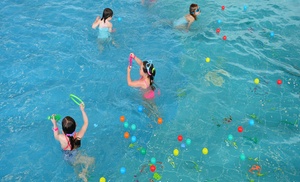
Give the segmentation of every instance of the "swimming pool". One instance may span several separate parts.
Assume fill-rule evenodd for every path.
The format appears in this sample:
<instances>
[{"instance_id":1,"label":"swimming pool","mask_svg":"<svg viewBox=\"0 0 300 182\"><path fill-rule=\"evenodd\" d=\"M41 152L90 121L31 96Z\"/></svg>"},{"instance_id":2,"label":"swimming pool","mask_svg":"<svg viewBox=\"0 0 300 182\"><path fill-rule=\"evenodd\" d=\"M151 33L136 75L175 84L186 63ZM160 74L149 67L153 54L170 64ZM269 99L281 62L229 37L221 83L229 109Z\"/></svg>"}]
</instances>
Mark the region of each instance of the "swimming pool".
<instances>
[{"instance_id":1,"label":"swimming pool","mask_svg":"<svg viewBox=\"0 0 300 182\"><path fill-rule=\"evenodd\" d=\"M0 49L1 87L1 112L0 173L1 181L80 181L72 167L63 162L59 145L53 138L51 122L46 117L54 113L73 116L80 126L82 122L79 110L69 97L71 92L84 100L90 124L80 150L85 155L95 158L95 163L89 172L89 181L97 181L103 176L109 181L155 181L154 174L161 176L161 181L296 181L300 178L299 137L299 85L300 67L299 59L300 17L298 11L299 3L295 1L272 2L234 1L227 2L211 1L199 3L202 14L188 33L175 30L168 23L179 18L187 12L190 2L175 0L158 1L154 4L146 3L143 7L139 0L121 1L63 1L9 1L5 0L0 3L2 19L1 26L2 49ZM126 81L126 73L129 52L134 53L143 59L152 59L156 68L157 74L155 80L162 94L154 100L163 121L162 125L156 124L156 116L146 114L150 111L139 112L137 107L149 105L139 95L139 90L128 87ZM93 21L107 6L114 10L113 24L117 31L112 35L118 46L106 46L101 54L97 45L97 31L91 28ZM133 131L123 126L119 119L123 114L130 126L134 123L138 128ZM137 137L137 142L132 146L129 139L124 139L123 135L126 130ZM156 173L150 172L149 166L151 157L157 158ZM258 165L262 168L259 175L257 171L249 172L253 165ZM138 67L133 67L133 77L138 79ZM208 149L208 155L201 154L203 147ZM119 173L121 166L126 168L126 174ZM179 150L179 156L173 156L174 148ZM238 125L245 129L241 133L237 131ZM183 136L182 143L177 140L178 134ZM253 81L256 77L261 81L256 85ZM216 28L221 28L221 33L215 34ZM141 148L146 149L146 155L141 154ZM186 144L186 139L191 139L191 145ZM223 35L228 36L226 41L222 40ZM282 85L277 84L278 79L282 80ZM252 118L255 125L248 124ZM224 11L220 10L222 5L226 7ZM229 135L233 136L232 140L227 139ZM211 62L205 61L208 56ZM240 159L245 154L245 160Z\"/></svg>"}]
</instances>

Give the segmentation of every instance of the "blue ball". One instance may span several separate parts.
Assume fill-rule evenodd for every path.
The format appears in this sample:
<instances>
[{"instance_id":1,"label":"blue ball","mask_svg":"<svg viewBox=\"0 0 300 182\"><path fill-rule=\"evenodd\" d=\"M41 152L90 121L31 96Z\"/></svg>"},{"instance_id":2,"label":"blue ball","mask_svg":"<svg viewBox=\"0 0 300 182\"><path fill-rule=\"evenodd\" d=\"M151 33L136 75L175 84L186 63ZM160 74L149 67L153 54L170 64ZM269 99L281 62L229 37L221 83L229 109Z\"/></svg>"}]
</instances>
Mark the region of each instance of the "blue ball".
<instances>
[{"instance_id":1,"label":"blue ball","mask_svg":"<svg viewBox=\"0 0 300 182\"><path fill-rule=\"evenodd\" d=\"M220 24L222 21L220 20L216 21Z\"/></svg>"},{"instance_id":2,"label":"blue ball","mask_svg":"<svg viewBox=\"0 0 300 182\"><path fill-rule=\"evenodd\" d=\"M182 148L185 148L185 144L183 142L181 145Z\"/></svg>"},{"instance_id":3,"label":"blue ball","mask_svg":"<svg viewBox=\"0 0 300 182\"><path fill-rule=\"evenodd\" d=\"M133 143L136 142L136 136L132 136L131 139L131 140Z\"/></svg>"},{"instance_id":4,"label":"blue ball","mask_svg":"<svg viewBox=\"0 0 300 182\"><path fill-rule=\"evenodd\" d=\"M255 120L251 119L250 118L249 123L252 127L254 125L254 121Z\"/></svg>"},{"instance_id":5,"label":"blue ball","mask_svg":"<svg viewBox=\"0 0 300 182\"><path fill-rule=\"evenodd\" d=\"M125 174L126 170L125 167L121 167L120 172L122 173L120 174Z\"/></svg>"},{"instance_id":6,"label":"blue ball","mask_svg":"<svg viewBox=\"0 0 300 182\"><path fill-rule=\"evenodd\" d=\"M248 10L247 9L247 6L245 4L244 6L244 11Z\"/></svg>"},{"instance_id":7,"label":"blue ball","mask_svg":"<svg viewBox=\"0 0 300 182\"><path fill-rule=\"evenodd\" d=\"M120 17L118 17L118 21L121 21L123 19Z\"/></svg>"},{"instance_id":8,"label":"blue ball","mask_svg":"<svg viewBox=\"0 0 300 182\"><path fill-rule=\"evenodd\" d=\"M272 32L274 31L270 32L270 36L273 37L274 36L274 32Z\"/></svg>"},{"instance_id":9,"label":"blue ball","mask_svg":"<svg viewBox=\"0 0 300 182\"><path fill-rule=\"evenodd\" d=\"M139 106L138 109L139 112L142 112L143 110L143 106Z\"/></svg>"}]
</instances>

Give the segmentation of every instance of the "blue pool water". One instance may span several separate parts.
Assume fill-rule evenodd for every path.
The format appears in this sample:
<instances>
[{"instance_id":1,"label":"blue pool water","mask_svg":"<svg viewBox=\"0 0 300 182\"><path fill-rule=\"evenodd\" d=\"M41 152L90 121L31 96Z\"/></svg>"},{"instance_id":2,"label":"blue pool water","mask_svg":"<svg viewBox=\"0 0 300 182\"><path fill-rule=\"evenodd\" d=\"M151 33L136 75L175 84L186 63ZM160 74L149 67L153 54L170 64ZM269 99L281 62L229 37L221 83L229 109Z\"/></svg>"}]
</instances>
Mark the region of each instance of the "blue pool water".
<instances>
[{"instance_id":1,"label":"blue pool water","mask_svg":"<svg viewBox=\"0 0 300 182\"><path fill-rule=\"evenodd\" d=\"M0 2L1 32L0 66L1 70L0 85L1 135L0 150L0 181L82 181L77 176L78 171L63 161L59 143L53 139L52 124L46 117L56 112L62 116L71 115L81 127L82 120L79 108L68 96L71 92L84 100L90 124L80 149L81 155L95 158L95 162L88 170L88 181L99 181L99 177L105 177L107 181L156 181L154 174L160 175L163 182L188 181L300 181L300 156L299 112L300 44L300 16L298 10L300 2L291 0L277 1L199 1L202 13L189 32L184 32L171 28L171 22L187 13L191 1L167 0L150 3L146 1L143 6L139 0L119 1L44 1L4 0ZM139 90L127 86L126 77L129 52L133 52L141 58L153 60L157 73L155 79L161 93L152 104L141 99ZM114 10L114 16L112 22L116 31L112 36L118 46L106 45L100 54L97 43L97 31L91 28L93 21L107 6ZM118 118L124 114L129 125L136 124L137 130L126 129ZM130 139L124 139L123 134L127 131L137 137L137 142L132 146ZM149 172L149 166L151 157L156 157L156 173ZM133 64L132 77L138 79L138 67ZM260 165L260 171L248 172L253 165ZM163 117L163 125L156 124L157 117ZM121 166L126 168L126 174L119 173ZM174 148L179 150L179 156L173 156ZM184 137L182 143L177 140L178 134ZM209 150L207 155L202 154L203 147ZM145 107L144 113L137 110L139 106ZM256 77L261 81L256 85L253 81ZM186 145L186 139L191 139L191 145ZM146 155L141 154L141 148L146 149ZM243 127L243 132L236 131L239 126ZM222 30L218 35L215 31L218 27ZM223 35L227 35L227 41L222 40ZM278 79L282 79L282 85L277 84ZM228 139L229 134L233 136L233 141ZM248 123L253 118L254 126ZM221 10L221 5L225 5L225 11ZM246 160L240 159L243 153ZM206 63L207 56L211 61Z\"/></svg>"}]
</instances>

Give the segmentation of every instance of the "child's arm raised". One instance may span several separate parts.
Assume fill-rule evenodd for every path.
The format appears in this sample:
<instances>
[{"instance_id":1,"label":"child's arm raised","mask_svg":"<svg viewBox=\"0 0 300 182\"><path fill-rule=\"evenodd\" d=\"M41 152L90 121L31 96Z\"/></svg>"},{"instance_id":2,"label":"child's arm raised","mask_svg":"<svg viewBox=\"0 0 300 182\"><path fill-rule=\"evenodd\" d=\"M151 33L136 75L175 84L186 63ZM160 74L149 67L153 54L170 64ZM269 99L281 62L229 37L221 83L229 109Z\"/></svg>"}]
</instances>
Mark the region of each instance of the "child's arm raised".
<instances>
[{"instance_id":1,"label":"child's arm raised","mask_svg":"<svg viewBox=\"0 0 300 182\"><path fill-rule=\"evenodd\" d=\"M133 53L131 53L131 57L136 61L139 66L143 66L143 62Z\"/></svg>"},{"instance_id":2,"label":"child's arm raised","mask_svg":"<svg viewBox=\"0 0 300 182\"><path fill-rule=\"evenodd\" d=\"M54 134L54 138L59 141L59 130L57 126L57 121L55 119L55 115L53 114L51 118L51 120L53 124L53 128L52 129L54 133L52 134Z\"/></svg>"},{"instance_id":3,"label":"child's arm raised","mask_svg":"<svg viewBox=\"0 0 300 182\"><path fill-rule=\"evenodd\" d=\"M78 133L77 132L77 137L82 138L84 135L87 129L88 125L88 119L87 115L84 110L84 104L82 104L84 103L80 104L80 108L82 113L83 121L84 122L82 127Z\"/></svg>"}]
</instances>

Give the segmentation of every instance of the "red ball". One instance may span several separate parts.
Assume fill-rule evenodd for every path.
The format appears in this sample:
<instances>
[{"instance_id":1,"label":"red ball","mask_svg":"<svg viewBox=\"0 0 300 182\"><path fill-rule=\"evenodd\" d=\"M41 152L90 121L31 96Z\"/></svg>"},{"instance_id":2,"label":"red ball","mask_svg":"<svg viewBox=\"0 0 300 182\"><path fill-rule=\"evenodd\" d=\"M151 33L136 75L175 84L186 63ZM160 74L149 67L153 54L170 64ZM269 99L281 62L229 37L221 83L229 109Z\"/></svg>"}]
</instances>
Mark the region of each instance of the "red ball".
<instances>
[{"instance_id":1,"label":"red ball","mask_svg":"<svg viewBox=\"0 0 300 182\"><path fill-rule=\"evenodd\" d=\"M220 33L220 28L217 28L216 31L216 33Z\"/></svg>"},{"instance_id":2,"label":"red ball","mask_svg":"<svg viewBox=\"0 0 300 182\"><path fill-rule=\"evenodd\" d=\"M221 7L223 11L225 8L225 6L224 6Z\"/></svg>"},{"instance_id":3,"label":"red ball","mask_svg":"<svg viewBox=\"0 0 300 182\"><path fill-rule=\"evenodd\" d=\"M227 40L227 36L223 36L223 40Z\"/></svg>"},{"instance_id":4,"label":"red ball","mask_svg":"<svg viewBox=\"0 0 300 182\"><path fill-rule=\"evenodd\" d=\"M278 85L282 84L282 80L278 79L277 82Z\"/></svg>"},{"instance_id":5,"label":"red ball","mask_svg":"<svg viewBox=\"0 0 300 182\"><path fill-rule=\"evenodd\" d=\"M238 132L241 132L239 133L243 132L243 127L241 126L238 127Z\"/></svg>"},{"instance_id":6,"label":"red ball","mask_svg":"<svg viewBox=\"0 0 300 182\"><path fill-rule=\"evenodd\" d=\"M177 141L182 141L183 139L182 135L178 135L177 139L179 140Z\"/></svg>"},{"instance_id":7,"label":"red ball","mask_svg":"<svg viewBox=\"0 0 300 182\"><path fill-rule=\"evenodd\" d=\"M155 172L156 168L156 166L155 165L151 165L150 167L150 171L153 172Z\"/></svg>"}]
</instances>

